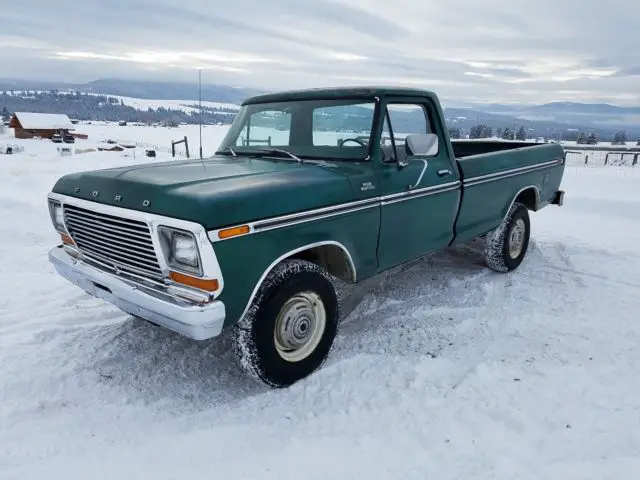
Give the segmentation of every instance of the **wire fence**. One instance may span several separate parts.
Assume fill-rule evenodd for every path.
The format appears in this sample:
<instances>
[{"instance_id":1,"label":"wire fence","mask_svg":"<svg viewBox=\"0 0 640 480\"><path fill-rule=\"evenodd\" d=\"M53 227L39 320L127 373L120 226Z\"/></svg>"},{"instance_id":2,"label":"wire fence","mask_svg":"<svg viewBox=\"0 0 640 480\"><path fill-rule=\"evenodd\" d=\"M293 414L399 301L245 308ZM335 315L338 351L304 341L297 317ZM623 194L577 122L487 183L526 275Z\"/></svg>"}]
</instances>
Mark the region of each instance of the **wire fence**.
<instances>
[{"instance_id":1,"label":"wire fence","mask_svg":"<svg viewBox=\"0 0 640 480\"><path fill-rule=\"evenodd\" d=\"M153 150L157 152L167 153L171 154L172 152L171 147L161 147L160 145L141 142L136 142L135 145L139 148L143 148L147 150ZM186 149L175 148L176 155L185 157L187 156Z\"/></svg>"},{"instance_id":2,"label":"wire fence","mask_svg":"<svg viewBox=\"0 0 640 480\"><path fill-rule=\"evenodd\" d=\"M618 149L604 150L587 149L583 150L573 149L567 149L565 152L565 158L568 165L582 165L590 167L602 167L606 166L623 167L637 167L640 160L640 151L631 151Z\"/></svg>"}]
</instances>

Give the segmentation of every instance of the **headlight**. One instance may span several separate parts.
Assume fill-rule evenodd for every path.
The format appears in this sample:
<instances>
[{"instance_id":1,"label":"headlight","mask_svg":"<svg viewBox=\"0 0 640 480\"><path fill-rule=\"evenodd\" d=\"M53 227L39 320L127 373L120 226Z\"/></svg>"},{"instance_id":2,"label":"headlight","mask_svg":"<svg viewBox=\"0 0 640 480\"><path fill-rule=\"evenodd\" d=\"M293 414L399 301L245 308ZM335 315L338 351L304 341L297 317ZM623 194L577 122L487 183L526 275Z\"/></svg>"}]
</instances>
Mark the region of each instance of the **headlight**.
<instances>
[{"instance_id":1,"label":"headlight","mask_svg":"<svg viewBox=\"0 0 640 480\"><path fill-rule=\"evenodd\" d=\"M49 200L48 204L49 206L49 210L52 222L56 230L60 232L64 233L65 231L64 219L62 205L58 202L53 200Z\"/></svg>"},{"instance_id":2,"label":"headlight","mask_svg":"<svg viewBox=\"0 0 640 480\"><path fill-rule=\"evenodd\" d=\"M197 268L199 264L198 252L197 247L193 238L174 233L173 238L173 247L174 257L177 262Z\"/></svg>"},{"instance_id":3,"label":"headlight","mask_svg":"<svg viewBox=\"0 0 640 480\"><path fill-rule=\"evenodd\" d=\"M168 266L173 269L184 272L198 275L202 275L202 271L199 252L194 235L190 232L180 230L176 230L168 227L160 226L158 230L159 237L164 256Z\"/></svg>"}]
</instances>

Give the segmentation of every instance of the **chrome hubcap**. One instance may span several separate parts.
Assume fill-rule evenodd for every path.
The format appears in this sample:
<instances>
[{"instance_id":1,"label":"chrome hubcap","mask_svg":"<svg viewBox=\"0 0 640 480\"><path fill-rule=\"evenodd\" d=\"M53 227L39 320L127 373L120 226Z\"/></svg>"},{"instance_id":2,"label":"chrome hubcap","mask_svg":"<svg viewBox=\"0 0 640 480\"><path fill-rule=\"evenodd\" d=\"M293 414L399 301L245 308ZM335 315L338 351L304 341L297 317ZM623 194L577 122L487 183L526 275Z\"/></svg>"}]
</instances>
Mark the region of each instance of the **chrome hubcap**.
<instances>
[{"instance_id":1,"label":"chrome hubcap","mask_svg":"<svg viewBox=\"0 0 640 480\"><path fill-rule=\"evenodd\" d=\"M276 319L274 334L274 342L279 355L285 360L291 362L298 362L309 356L316 348L320 342L326 326L326 312L323 302L317 294L310 292L302 292L289 299L282 307Z\"/></svg>"},{"instance_id":2,"label":"chrome hubcap","mask_svg":"<svg viewBox=\"0 0 640 480\"><path fill-rule=\"evenodd\" d=\"M509 237L509 254L512 259L516 259L522 252L524 245L526 226L524 220L518 219L515 223L511 230Z\"/></svg>"}]
</instances>

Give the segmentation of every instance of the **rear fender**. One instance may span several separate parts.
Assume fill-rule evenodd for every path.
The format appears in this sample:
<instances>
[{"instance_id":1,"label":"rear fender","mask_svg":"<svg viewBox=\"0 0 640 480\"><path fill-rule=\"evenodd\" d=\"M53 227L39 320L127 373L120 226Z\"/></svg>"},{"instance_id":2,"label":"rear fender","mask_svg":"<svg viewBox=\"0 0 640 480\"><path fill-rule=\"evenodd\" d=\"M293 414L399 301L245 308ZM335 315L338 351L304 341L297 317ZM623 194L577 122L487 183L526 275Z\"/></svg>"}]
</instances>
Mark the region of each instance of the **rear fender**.
<instances>
[{"instance_id":1,"label":"rear fender","mask_svg":"<svg viewBox=\"0 0 640 480\"><path fill-rule=\"evenodd\" d=\"M529 185L516 192L511 201L502 212L502 218L501 223L503 222L514 203L518 202L523 204L530 210L535 212L539 209L540 203L540 193L539 188L535 185Z\"/></svg>"}]
</instances>

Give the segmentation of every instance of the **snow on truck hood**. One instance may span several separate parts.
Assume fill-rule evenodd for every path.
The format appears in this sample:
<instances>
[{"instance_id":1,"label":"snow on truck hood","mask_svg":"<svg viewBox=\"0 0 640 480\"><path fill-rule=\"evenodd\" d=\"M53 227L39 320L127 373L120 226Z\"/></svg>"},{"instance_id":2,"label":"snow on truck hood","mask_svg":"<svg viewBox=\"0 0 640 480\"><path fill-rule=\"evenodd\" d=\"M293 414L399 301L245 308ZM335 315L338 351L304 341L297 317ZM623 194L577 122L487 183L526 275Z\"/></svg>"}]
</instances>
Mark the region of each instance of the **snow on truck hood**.
<instances>
[{"instance_id":1,"label":"snow on truck hood","mask_svg":"<svg viewBox=\"0 0 640 480\"><path fill-rule=\"evenodd\" d=\"M221 156L203 160L177 161L147 164L69 174L59 179L53 188L54 192L104 204L143 211L196 222L211 228L349 201L353 199L353 192L343 168L327 168L315 163L299 163L279 159L275 160ZM142 207L145 200L149 202L149 207ZM120 201L116 203L115 196L120 196Z\"/></svg>"}]
</instances>

